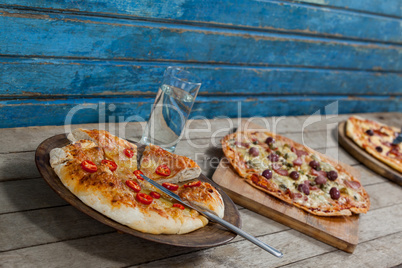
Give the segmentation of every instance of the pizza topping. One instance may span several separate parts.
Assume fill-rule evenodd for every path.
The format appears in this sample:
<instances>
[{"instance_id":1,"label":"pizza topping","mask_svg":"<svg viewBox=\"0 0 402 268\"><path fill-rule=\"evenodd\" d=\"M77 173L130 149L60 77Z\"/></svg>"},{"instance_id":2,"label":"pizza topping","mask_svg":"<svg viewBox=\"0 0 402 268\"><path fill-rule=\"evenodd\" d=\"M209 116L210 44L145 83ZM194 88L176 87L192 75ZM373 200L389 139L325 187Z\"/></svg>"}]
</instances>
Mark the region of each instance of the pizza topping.
<instances>
[{"instance_id":1,"label":"pizza topping","mask_svg":"<svg viewBox=\"0 0 402 268\"><path fill-rule=\"evenodd\" d=\"M310 194L310 190L308 185L304 183L303 184L299 184L297 188L299 192L303 192L304 194L308 195Z\"/></svg>"},{"instance_id":2,"label":"pizza topping","mask_svg":"<svg viewBox=\"0 0 402 268\"><path fill-rule=\"evenodd\" d=\"M308 155L308 153L302 150L299 150L293 147L292 146L291 151L297 155L299 157L303 156L304 155Z\"/></svg>"},{"instance_id":3,"label":"pizza topping","mask_svg":"<svg viewBox=\"0 0 402 268\"><path fill-rule=\"evenodd\" d=\"M283 169L281 169L281 166L275 163L272 166L273 170L280 175L284 176L288 176L288 171Z\"/></svg>"},{"instance_id":4,"label":"pizza topping","mask_svg":"<svg viewBox=\"0 0 402 268\"><path fill-rule=\"evenodd\" d=\"M293 165L297 166L301 166L303 164L303 160L299 157L297 159L293 161Z\"/></svg>"},{"instance_id":5,"label":"pizza topping","mask_svg":"<svg viewBox=\"0 0 402 268\"><path fill-rule=\"evenodd\" d=\"M336 171L332 170L333 171L330 171L326 173L329 180L334 181L338 178L338 173Z\"/></svg>"},{"instance_id":6,"label":"pizza topping","mask_svg":"<svg viewBox=\"0 0 402 268\"><path fill-rule=\"evenodd\" d=\"M171 172L168 166L166 165L161 165L157 167L155 171L156 173L157 174L163 176L168 176L172 173Z\"/></svg>"},{"instance_id":7,"label":"pizza topping","mask_svg":"<svg viewBox=\"0 0 402 268\"><path fill-rule=\"evenodd\" d=\"M269 145L275 143L275 139L272 137L268 137L265 141L266 144Z\"/></svg>"},{"instance_id":8,"label":"pizza topping","mask_svg":"<svg viewBox=\"0 0 402 268\"><path fill-rule=\"evenodd\" d=\"M169 190L174 191L178 190L179 186L175 184L166 182L161 184L163 185L162 186L168 189Z\"/></svg>"},{"instance_id":9,"label":"pizza topping","mask_svg":"<svg viewBox=\"0 0 402 268\"><path fill-rule=\"evenodd\" d=\"M127 149L123 149L125 150L123 151L125 155L129 158L132 158L134 156L134 152L130 149L126 148Z\"/></svg>"},{"instance_id":10,"label":"pizza topping","mask_svg":"<svg viewBox=\"0 0 402 268\"><path fill-rule=\"evenodd\" d=\"M201 181L192 181L194 182L190 182L184 185L185 188L193 187L197 187L201 185Z\"/></svg>"},{"instance_id":11,"label":"pizza topping","mask_svg":"<svg viewBox=\"0 0 402 268\"><path fill-rule=\"evenodd\" d=\"M375 148L377 152L381 153L383 150L384 149L380 146L376 146Z\"/></svg>"},{"instance_id":12,"label":"pizza topping","mask_svg":"<svg viewBox=\"0 0 402 268\"><path fill-rule=\"evenodd\" d=\"M248 150L250 151L248 151L251 156L256 157L259 155L259 151L258 148L254 147L253 147Z\"/></svg>"},{"instance_id":13,"label":"pizza topping","mask_svg":"<svg viewBox=\"0 0 402 268\"><path fill-rule=\"evenodd\" d=\"M131 180L126 180L126 185L136 192L140 192L141 190L141 188L135 181Z\"/></svg>"},{"instance_id":14,"label":"pizza topping","mask_svg":"<svg viewBox=\"0 0 402 268\"><path fill-rule=\"evenodd\" d=\"M368 131L367 129L365 133L370 136L373 136L374 135L374 131L372 129L368 129Z\"/></svg>"},{"instance_id":15,"label":"pizza topping","mask_svg":"<svg viewBox=\"0 0 402 268\"><path fill-rule=\"evenodd\" d=\"M327 180L324 176L320 175L315 178L315 183L318 185L323 185L327 183Z\"/></svg>"},{"instance_id":16,"label":"pizza topping","mask_svg":"<svg viewBox=\"0 0 402 268\"><path fill-rule=\"evenodd\" d=\"M176 207L182 210L186 209L185 208L182 204L176 203L175 204L174 202L173 207Z\"/></svg>"},{"instance_id":17,"label":"pizza topping","mask_svg":"<svg viewBox=\"0 0 402 268\"><path fill-rule=\"evenodd\" d=\"M322 176L327 177L327 172L323 171L322 170L318 171L314 169L311 169L311 174L315 176Z\"/></svg>"},{"instance_id":18,"label":"pizza topping","mask_svg":"<svg viewBox=\"0 0 402 268\"><path fill-rule=\"evenodd\" d=\"M398 151L399 147L397 146L392 146L391 150L387 153L387 155L392 154L396 156L398 158L402 158L402 153Z\"/></svg>"},{"instance_id":19,"label":"pizza topping","mask_svg":"<svg viewBox=\"0 0 402 268\"><path fill-rule=\"evenodd\" d=\"M344 181L345 183L348 187L356 190L360 188L361 186L362 185L358 182L356 181L352 181L346 180Z\"/></svg>"},{"instance_id":20,"label":"pizza topping","mask_svg":"<svg viewBox=\"0 0 402 268\"><path fill-rule=\"evenodd\" d=\"M271 170L270 169L266 169L268 170L265 170L262 172L262 176L266 178L267 179L271 179L273 174Z\"/></svg>"},{"instance_id":21,"label":"pizza topping","mask_svg":"<svg viewBox=\"0 0 402 268\"><path fill-rule=\"evenodd\" d=\"M242 147L249 148L250 147L249 143L242 142L236 141L233 143L238 147Z\"/></svg>"},{"instance_id":22,"label":"pizza topping","mask_svg":"<svg viewBox=\"0 0 402 268\"><path fill-rule=\"evenodd\" d=\"M113 161L104 159L104 160L101 161L101 164L103 164L107 166L108 166L108 167L112 172L116 170L117 168L117 164Z\"/></svg>"},{"instance_id":23,"label":"pizza topping","mask_svg":"<svg viewBox=\"0 0 402 268\"><path fill-rule=\"evenodd\" d=\"M136 176L136 178L140 180L145 180L139 175L144 175L142 171L138 170L136 170L132 173Z\"/></svg>"},{"instance_id":24,"label":"pizza topping","mask_svg":"<svg viewBox=\"0 0 402 268\"><path fill-rule=\"evenodd\" d=\"M318 170L319 166L320 168L320 163L318 161L314 160L313 160L309 162L309 166L313 169Z\"/></svg>"},{"instance_id":25,"label":"pizza topping","mask_svg":"<svg viewBox=\"0 0 402 268\"><path fill-rule=\"evenodd\" d=\"M271 153L268 157L268 158L271 162L275 162L279 161L279 155L275 153Z\"/></svg>"},{"instance_id":26,"label":"pizza topping","mask_svg":"<svg viewBox=\"0 0 402 268\"><path fill-rule=\"evenodd\" d=\"M382 126L379 130L373 130L374 134L378 135L379 136L390 136L388 134L381 131L382 130Z\"/></svg>"},{"instance_id":27,"label":"pizza topping","mask_svg":"<svg viewBox=\"0 0 402 268\"><path fill-rule=\"evenodd\" d=\"M295 200L295 199L299 199L303 198L303 195L300 193L290 193L290 197Z\"/></svg>"},{"instance_id":28,"label":"pizza topping","mask_svg":"<svg viewBox=\"0 0 402 268\"><path fill-rule=\"evenodd\" d=\"M148 194L155 199L159 199L161 196L159 193L152 191Z\"/></svg>"},{"instance_id":29,"label":"pizza topping","mask_svg":"<svg viewBox=\"0 0 402 268\"><path fill-rule=\"evenodd\" d=\"M292 171L289 176L291 178L294 180L298 180L300 176L299 172L295 171Z\"/></svg>"},{"instance_id":30,"label":"pizza topping","mask_svg":"<svg viewBox=\"0 0 402 268\"><path fill-rule=\"evenodd\" d=\"M152 197L144 193L140 192L136 194L136 200L143 204L148 205L152 203L153 199Z\"/></svg>"},{"instance_id":31,"label":"pizza topping","mask_svg":"<svg viewBox=\"0 0 402 268\"><path fill-rule=\"evenodd\" d=\"M332 199L337 200L340 198L340 192L336 187L332 187L330 190L330 192L329 192Z\"/></svg>"},{"instance_id":32,"label":"pizza topping","mask_svg":"<svg viewBox=\"0 0 402 268\"><path fill-rule=\"evenodd\" d=\"M96 164L89 160L86 160L82 161L81 165L82 169L88 172L93 173L97 171L97 167Z\"/></svg>"}]
</instances>

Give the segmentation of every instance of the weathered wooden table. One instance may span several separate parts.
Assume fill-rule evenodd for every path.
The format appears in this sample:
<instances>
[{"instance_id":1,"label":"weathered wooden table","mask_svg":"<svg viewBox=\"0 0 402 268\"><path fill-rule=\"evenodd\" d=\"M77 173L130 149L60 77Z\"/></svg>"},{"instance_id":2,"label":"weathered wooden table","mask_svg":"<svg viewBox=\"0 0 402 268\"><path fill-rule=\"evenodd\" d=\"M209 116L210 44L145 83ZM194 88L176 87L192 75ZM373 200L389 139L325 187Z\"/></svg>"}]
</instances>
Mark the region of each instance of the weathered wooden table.
<instances>
[{"instance_id":1,"label":"weathered wooden table","mask_svg":"<svg viewBox=\"0 0 402 268\"><path fill-rule=\"evenodd\" d=\"M270 129L307 145L352 166L361 172L361 180L371 197L371 209L368 214L361 216L360 223L359 244L353 254L348 254L239 206L244 230L276 248L280 249L285 255L282 259L277 259L240 237L236 238L227 244L208 249L182 248L154 243L121 233L90 218L65 202L46 184L37 171L34 160L35 149L46 138L65 132L64 126L15 128L11 129L0 129L1 144L0 149L0 267L115 267L148 266L246 267L255 265L261 267L321 267L325 266L346 267L391 267L402 263L402 188L374 173L359 163L340 147L336 139L336 131L337 123L347 119L347 115L340 116L328 116L265 118L266 123L270 123ZM211 177L222 156L219 141L232 128L237 126L238 119L192 120L188 126L186 134L178 146L176 152L190 157L197 161L206 176ZM110 130L121 129L120 133L115 133L128 139L139 140L143 124L137 123L108 126ZM366 114L363 116L398 126L402 120L402 113L385 113L381 114ZM97 124L83 126L89 128L96 128ZM254 123L262 123L263 119L255 119Z\"/></svg>"}]
</instances>

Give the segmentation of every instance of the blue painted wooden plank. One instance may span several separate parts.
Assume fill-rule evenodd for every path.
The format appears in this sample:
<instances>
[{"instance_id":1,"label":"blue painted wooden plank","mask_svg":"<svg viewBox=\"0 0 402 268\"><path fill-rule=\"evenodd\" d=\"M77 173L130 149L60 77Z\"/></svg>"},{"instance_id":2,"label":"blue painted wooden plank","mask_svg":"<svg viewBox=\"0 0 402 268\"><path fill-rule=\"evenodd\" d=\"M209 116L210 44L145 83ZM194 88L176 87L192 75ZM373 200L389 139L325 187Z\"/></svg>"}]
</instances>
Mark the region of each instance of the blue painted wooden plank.
<instances>
[{"instance_id":1,"label":"blue painted wooden plank","mask_svg":"<svg viewBox=\"0 0 402 268\"><path fill-rule=\"evenodd\" d=\"M5 5L55 11L94 13L101 16L105 14L116 16L129 16L135 19L140 18L150 20L166 20L181 23L206 23L221 27L243 27L274 31L284 31L305 34L334 36L338 37L381 41L386 42L402 42L400 19L397 19L352 12L345 12L341 10L324 8L319 6L299 4L285 1L268 0L264 1L237 0L230 3L224 2L220 3L214 0L155 1L151 4L147 1L131 1L105 0L78 2L74 0L53 1L9 0L3 1ZM384 4L379 4L377 12L393 10L400 10L400 3L394 0ZM345 0L338 4L333 1L316 0L307 2L330 5L345 6ZM351 7L361 11L362 1L348 1ZM364 1L364 5L373 8L376 1Z\"/></svg>"},{"instance_id":2,"label":"blue painted wooden plank","mask_svg":"<svg viewBox=\"0 0 402 268\"><path fill-rule=\"evenodd\" d=\"M157 62L101 61L53 59L33 59L0 57L0 97L6 98L25 97L58 97L136 95L155 95L165 69L170 64ZM263 94L278 95L305 94L310 95L402 95L402 74L358 71L350 71L283 67L233 66L194 64L174 64L198 75L203 82L199 95L226 94L249 94L259 95Z\"/></svg>"},{"instance_id":3,"label":"blue painted wooden plank","mask_svg":"<svg viewBox=\"0 0 402 268\"><path fill-rule=\"evenodd\" d=\"M334 7L343 8L349 10L364 12L368 12L378 14L389 15L391 16L402 17L402 1L398 0L371 0L367 1L341 0L290 0L290 1L306 3L310 3L318 5Z\"/></svg>"},{"instance_id":4,"label":"blue painted wooden plank","mask_svg":"<svg viewBox=\"0 0 402 268\"><path fill-rule=\"evenodd\" d=\"M268 65L289 65L374 70L391 70L398 71L402 69L402 51L401 46L391 45L371 44L354 41L345 41L329 39L237 30L207 28L134 21L55 14L25 13L10 13L10 10L1 10L0 22L3 26L0 30L0 54L27 56L80 57L106 59L151 60L203 62L239 64Z\"/></svg>"},{"instance_id":5,"label":"blue painted wooden plank","mask_svg":"<svg viewBox=\"0 0 402 268\"><path fill-rule=\"evenodd\" d=\"M19 127L38 125L63 125L66 121L66 115L70 112L76 110L68 123L97 123L99 119L113 122L142 121L147 120L154 98L106 98L104 99L51 100L0 101L0 128ZM215 118L219 116L235 117L301 115L312 114L321 109L323 112L327 105L337 102L339 114L346 113L373 112L388 112L397 111L402 112L402 98L374 97L365 97L353 98L345 96L321 97L315 97L303 98L299 96L292 97L262 97L257 99L244 97L198 97L189 118Z\"/></svg>"}]
</instances>

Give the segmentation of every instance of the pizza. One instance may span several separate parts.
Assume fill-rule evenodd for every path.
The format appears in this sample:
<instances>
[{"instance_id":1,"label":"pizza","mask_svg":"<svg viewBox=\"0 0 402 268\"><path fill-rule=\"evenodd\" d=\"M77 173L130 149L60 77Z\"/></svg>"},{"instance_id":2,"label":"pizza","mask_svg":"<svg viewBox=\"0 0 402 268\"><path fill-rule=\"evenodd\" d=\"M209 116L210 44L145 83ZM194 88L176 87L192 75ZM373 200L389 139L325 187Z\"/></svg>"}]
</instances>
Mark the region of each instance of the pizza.
<instances>
[{"instance_id":1,"label":"pizza","mask_svg":"<svg viewBox=\"0 0 402 268\"><path fill-rule=\"evenodd\" d=\"M184 156L178 156L172 153L165 150L158 146L150 144L145 149L142 156L141 161L141 171L143 171L146 176L160 183L168 182L171 183L177 183L186 181L191 179L196 178L201 174L201 168L191 159Z\"/></svg>"},{"instance_id":2,"label":"pizza","mask_svg":"<svg viewBox=\"0 0 402 268\"><path fill-rule=\"evenodd\" d=\"M312 214L322 216L348 216L354 213L366 213L370 205L369 196L358 180L340 165L326 156L282 136L263 130L259 131L243 131L230 134L222 139L223 152L238 174L250 185Z\"/></svg>"},{"instance_id":3,"label":"pizza","mask_svg":"<svg viewBox=\"0 0 402 268\"><path fill-rule=\"evenodd\" d=\"M346 134L359 146L365 150L371 155L398 171L402 173L402 144L392 144L393 140L398 136L401 130L395 127L385 125L375 121L369 120L356 116L352 116L347 120L346 127Z\"/></svg>"},{"instance_id":4,"label":"pizza","mask_svg":"<svg viewBox=\"0 0 402 268\"><path fill-rule=\"evenodd\" d=\"M143 172L137 169L137 146L113 135L106 131L78 129L69 134L68 137L71 143L61 148L56 148L50 151L50 164L63 184L67 188L84 203L99 212L119 223L141 232L156 234L184 234L203 227L208 223L207 219L196 211L188 208L177 202L147 182L139 175ZM170 183L163 185L184 199L209 209L220 217L224 215L224 205L221 195L211 184L197 179L178 184Z\"/></svg>"}]
</instances>

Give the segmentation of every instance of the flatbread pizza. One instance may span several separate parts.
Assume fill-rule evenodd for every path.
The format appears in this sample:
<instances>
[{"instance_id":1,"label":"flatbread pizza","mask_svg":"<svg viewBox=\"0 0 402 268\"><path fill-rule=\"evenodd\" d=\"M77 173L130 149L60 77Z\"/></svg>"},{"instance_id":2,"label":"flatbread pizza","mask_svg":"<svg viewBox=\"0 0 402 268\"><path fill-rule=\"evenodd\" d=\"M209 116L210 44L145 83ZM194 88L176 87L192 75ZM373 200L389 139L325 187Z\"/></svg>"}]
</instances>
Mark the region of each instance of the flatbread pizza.
<instances>
[{"instance_id":1,"label":"flatbread pizza","mask_svg":"<svg viewBox=\"0 0 402 268\"><path fill-rule=\"evenodd\" d=\"M78 129L67 135L72 143L61 148L55 148L50 153L50 164L64 185L68 189L84 203L94 209L108 217L122 224L139 231L154 234L183 234L199 229L207 224L208 220L196 211L179 204L144 180L138 175L143 172L137 169L137 146L129 142L119 138L105 131ZM177 194L184 199L195 203L211 210L222 218L224 213L224 206L222 198L217 190L209 183L197 180L179 184L170 183L164 186ZM181 157L173 154L172 157Z\"/></svg>"},{"instance_id":2,"label":"flatbread pizza","mask_svg":"<svg viewBox=\"0 0 402 268\"><path fill-rule=\"evenodd\" d=\"M246 131L238 132L228 135L222 140L223 152L239 175L248 183L256 188L304 210L312 214L322 216L348 216L354 213L366 213L370 205L369 196L362 186L359 180L334 161L319 153L290 139L267 131Z\"/></svg>"}]
</instances>

